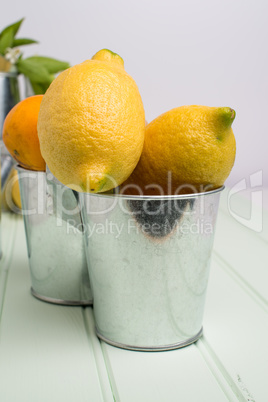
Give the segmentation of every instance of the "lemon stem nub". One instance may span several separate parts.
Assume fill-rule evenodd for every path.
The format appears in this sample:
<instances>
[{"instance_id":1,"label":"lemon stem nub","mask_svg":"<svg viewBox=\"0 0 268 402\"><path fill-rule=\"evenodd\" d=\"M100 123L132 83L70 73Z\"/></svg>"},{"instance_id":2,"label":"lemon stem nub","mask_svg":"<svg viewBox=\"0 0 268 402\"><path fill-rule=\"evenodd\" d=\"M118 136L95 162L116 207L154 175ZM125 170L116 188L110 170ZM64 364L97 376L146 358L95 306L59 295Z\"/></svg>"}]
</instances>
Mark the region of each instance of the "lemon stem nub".
<instances>
[{"instance_id":1,"label":"lemon stem nub","mask_svg":"<svg viewBox=\"0 0 268 402\"><path fill-rule=\"evenodd\" d=\"M219 113L219 118L221 122L221 124L227 128L231 126L235 118L236 114L235 110L229 107L222 107L218 109Z\"/></svg>"},{"instance_id":2,"label":"lemon stem nub","mask_svg":"<svg viewBox=\"0 0 268 402\"><path fill-rule=\"evenodd\" d=\"M92 60L97 60L115 64L119 66L124 67L124 62L122 58L116 53L108 49L103 49L99 51L92 57Z\"/></svg>"}]
</instances>

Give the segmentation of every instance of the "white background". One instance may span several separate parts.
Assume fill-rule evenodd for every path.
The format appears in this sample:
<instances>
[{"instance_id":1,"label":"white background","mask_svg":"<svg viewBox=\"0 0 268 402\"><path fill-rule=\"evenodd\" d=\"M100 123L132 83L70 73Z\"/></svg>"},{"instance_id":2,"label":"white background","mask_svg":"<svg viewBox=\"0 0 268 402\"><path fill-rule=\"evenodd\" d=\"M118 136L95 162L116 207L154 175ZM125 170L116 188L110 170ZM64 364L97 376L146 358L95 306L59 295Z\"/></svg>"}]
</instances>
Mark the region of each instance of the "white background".
<instances>
[{"instance_id":1,"label":"white background","mask_svg":"<svg viewBox=\"0 0 268 402\"><path fill-rule=\"evenodd\" d=\"M117 0L113 1L103 0L76 1L56 0L15 0L2 2L0 18L0 30L7 25L25 17L18 37L30 37L39 41L39 45L32 45L22 48L25 57L36 54L58 58L69 62L74 65L92 57L94 53L103 48L108 48L121 55L125 62L125 69L136 81L142 96L148 122L162 113L177 106L189 104L201 104L211 106L229 106L235 109L237 114L233 127L237 142L237 155L235 165L226 183L229 187L244 179L249 187L249 176L258 171L263 171L262 181L264 186L268 186L267 154L268 150L268 103L267 99L268 87L268 0L167 0L163 1L157 0Z\"/></svg>"}]
</instances>

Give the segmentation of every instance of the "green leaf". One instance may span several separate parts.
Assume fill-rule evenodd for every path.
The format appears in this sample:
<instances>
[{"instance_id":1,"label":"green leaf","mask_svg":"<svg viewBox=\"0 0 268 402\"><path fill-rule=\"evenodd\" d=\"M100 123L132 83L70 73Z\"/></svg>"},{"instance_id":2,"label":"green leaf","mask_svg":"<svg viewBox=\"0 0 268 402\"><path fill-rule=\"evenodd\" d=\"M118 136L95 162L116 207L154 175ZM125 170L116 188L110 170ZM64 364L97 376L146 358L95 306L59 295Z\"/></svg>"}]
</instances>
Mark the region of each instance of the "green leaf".
<instances>
[{"instance_id":1,"label":"green leaf","mask_svg":"<svg viewBox=\"0 0 268 402\"><path fill-rule=\"evenodd\" d=\"M13 32L13 36L14 38L17 33L24 19L23 17L22 19L10 25L5 28L4 28L0 34L0 39L2 36L3 35L7 33L5 32L11 31Z\"/></svg>"},{"instance_id":2,"label":"green leaf","mask_svg":"<svg viewBox=\"0 0 268 402\"><path fill-rule=\"evenodd\" d=\"M17 39L15 37L24 19L24 18L15 23L10 25L3 29L3 30L0 34L0 54L5 54L7 48L9 47L11 48L19 46L24 45L35 43L39 43L37 41L30 39L27 38Z\"/></svg>"},{"instance_id":3,"label":"green leaf","mask_svg":"<svg viewBox=\"0 0 268 402\"><path fill-rule=\"evenodd\" d=\"M14 39L12 45L12 47L15 47L24 45L33 44L37 44L38 42L38 41L26 38L17 38L19 39Z\"/></svg>"},{"instance_id":4,"label":"green leaf","mask_svg":"<svg viewBox=\"0 0 268 402\"><path fill-rule=\"evenodd\" d=\"M8 47L11 47L13 42L14 36L12 29L8 30L7 29L3 35L1 35L0 42L0 54L5 55L5 52Z\"/></svg>"},{"instance_id":5,"label":"green leaf","mask_svg":"<svg viewBox=\"0 0 268 402\"><path fill-rule=\"evenodd\" d=\"M26 59L24 59L35 63L36 63L41 66L45 67L49 73L54 74L58 72L62 71L70 67L70 65L68 62L56 60L57 59L41 56L33 56Z\"/></svg>"},{"instance_id":6,"label":"green leaf","mask_svg":"<svg viewBox=\"0 0 268 402\"><path fill-rule=\"evenodd\" d=\"M32 81L30 81L31 85L35 95L44 94L48 88L50 84L51 83L39 83Z\"/></svg>"},{"instance_id":7,"label":"green leaf","mask_svg":"<svg viewBox=\"0 0 268 402\"><path fill-rule=\"evenodd\" d=\"M10 25L3 29L1 33L0 34L0 54L4 55L8 47L12 47L15 36L19 29L21 24L22 23L24 19L21 19L15 23Z\"/></svg>"},{"instance_id":8,"label":"green leaf","mask_svg":"<svg viewBox=\"0 0 268 402\"><path fill-rule=\"evenodd\" d=\"M23 74L27 77L32 81L40 83L49 82L51 81L51 77L48 71L45 67L40 65L40 64L30 60L26 59L19 59L17 63L17 68L19 72Z\"/></svg>"}]
</instances>

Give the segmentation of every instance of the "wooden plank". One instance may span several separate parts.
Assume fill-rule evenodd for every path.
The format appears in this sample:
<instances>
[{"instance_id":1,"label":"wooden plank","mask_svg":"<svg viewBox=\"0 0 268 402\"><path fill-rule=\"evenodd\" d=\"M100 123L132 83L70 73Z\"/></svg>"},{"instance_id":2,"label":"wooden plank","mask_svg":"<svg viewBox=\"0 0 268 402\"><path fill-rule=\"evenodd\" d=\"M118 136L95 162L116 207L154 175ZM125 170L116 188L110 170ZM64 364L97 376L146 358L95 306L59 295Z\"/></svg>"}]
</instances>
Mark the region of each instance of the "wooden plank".
<instances>
[{"instance_id":1,"label":"wooden plank","mask_svg":"<svg viewBox=\"0 0 268 402\"><path fill-rule=\"evenodd\" d=\"M93 312L92 308L88 307L83 310L86 327L88 334L89 342L92 344L94 353L95 360L98 371L100 384L101 384L102 391L105 402L110 402L114 401L114 397L112 393L110 382L102 349L100 342L96 336L95 331L95 324Z\"/></svg>"},{"instance_id":2,"label":"wooden plank","mask_svg":"<svg viewBox=\"0 0 268 402\"><path fill-rule=\"evenodd\" d=\"M13 246L15 235L17 223L20 217L14 214L8 213L3 213L1 218L1 237L2 257L0 261L0 321L1 319L7 280L9 269L10 262L11 262Z\"/></svg>"},{"instance_id":3,"label":"wooden plank","mask_svg":"<svg viewBox=\"0 0 268 402\"><path fill-rule=\"evenodd\" d=\"M211 401L236 401L237 399L220 373L212 373L203 357L194 344L184 348L172 351L158 352L141 352L125 350L108 345L103 342L102 344L111 383L116 401L138 402L152 402L175 401L191 402L194 401L204 402Z\"/></svg>"},{"instance_id":4,"label":"wooden plank","mask_svg":"<svg viewBox=\"0 0 268 402\"><path fill-rule=\"evenodd\" d=\"M103 395L96 365L93 348L88 338L83 317L82 309L78 307L68 307L52 305L34 299L30 294L30 281L23 224L19 224L18 228L6 291L1 324L0 353L0 401L16 401L25 402L36 401L40 402L57 401L83 402L87 401L104 401Z\"/></svg>"},{"instance_id":5,"label":"wooden plank","mask_svg":"<svg viewBox=\"0 0 268 402\"><path fill-rule=\"evenodd\" d=\"M268 369L268 351L267 347L268 329L267 308L259 303L240 281L221 260L214 258L212 262L210 277L208 288L204 322L204 346L213 359L238 397L248 401L262 401L267 400L268 395L266 382Z\"/></svg>"},{"instance_id":6,"label":"wooden plank","mask_svg":"<svg viewBox=\"0 0 268 402\"><path fill-rule=\"evenodd\" d=\"M15 232L17 223L19 221L21 221L21 217L12 213L8 213L6 212L1 214L1 240L2 254L2 258L0 261L0 269L2 269L6 266L6 262L10 258L12 249L12 243L14 239Z\"/></svg>"}]
</instances>

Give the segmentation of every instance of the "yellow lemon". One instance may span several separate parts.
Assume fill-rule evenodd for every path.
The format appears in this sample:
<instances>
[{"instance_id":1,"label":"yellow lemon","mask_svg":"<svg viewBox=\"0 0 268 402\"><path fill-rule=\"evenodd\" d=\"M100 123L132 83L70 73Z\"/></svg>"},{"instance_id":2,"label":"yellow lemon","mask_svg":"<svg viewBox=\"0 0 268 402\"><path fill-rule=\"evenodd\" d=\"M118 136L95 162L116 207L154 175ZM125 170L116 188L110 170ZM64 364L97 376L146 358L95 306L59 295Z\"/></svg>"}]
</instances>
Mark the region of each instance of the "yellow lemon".
<instances>
[{"instance_id":1,"label":"yellow lemon","mask_svg":"<svg viewBox=\"0 0 268 402\"><path fill-rule=\"evenodd\" d=\"M14 183L12 189L12 199L14 203L18 208L22 209L21 199L20 192L19 182L18 175L17 171L14 171L14 176L15 178Z\"/></svg>"},{"instance_id":2,"label":"yellow lemon","mask_svg":"<svg viewBox=\"0 0 268 402\"><path fill-rule=\"evenodd\" d=\"M16 207L20 209L22 209L21 199L20 195L19 180L17 171L13 167L6 182L2 192L2 196L1 200L2 204L4 210L10 210L16 212L18 211L13 207Z\"/></svg>"},{"instance_id":3,"label":"yellow lemon","mask_svg":"<svg viewBox=\"0 0 268 402\"><path fill-rule=\"evenodd\" d=\"M142 100L137 85L131 76L126 73L123 60L120 56L104 48L94 55L92 59L74 66L63 72L54 80L45 94L42 101L38 118L38 133L41 152L50 170L58 180L69 187L78 191L95 192L102 192L107 191L119 185L131 174L138 162L142 151L145 131L145 116Z\"/></svg>"},{"instance_id":4,"label":"yellow lemon","mask_svg":"<svg viewBox=\"0 0 268 402\"><path fill-rule=\"evenodd\" d=\"M234 163L236 150L235 138L231 126L235 116L235 111L228 107L212 107L192 105L175 108L161 115L146 126L144 146L140 161L132 174L122 187L122 192L128 193L165 194L189 193L210 190L222 186L230 173Z\"/></svg>"}]
</instances>

